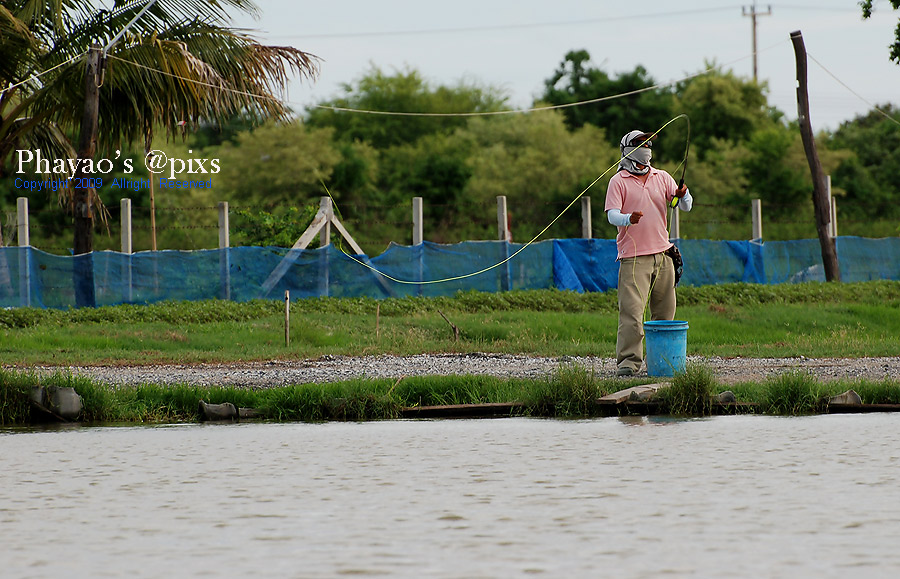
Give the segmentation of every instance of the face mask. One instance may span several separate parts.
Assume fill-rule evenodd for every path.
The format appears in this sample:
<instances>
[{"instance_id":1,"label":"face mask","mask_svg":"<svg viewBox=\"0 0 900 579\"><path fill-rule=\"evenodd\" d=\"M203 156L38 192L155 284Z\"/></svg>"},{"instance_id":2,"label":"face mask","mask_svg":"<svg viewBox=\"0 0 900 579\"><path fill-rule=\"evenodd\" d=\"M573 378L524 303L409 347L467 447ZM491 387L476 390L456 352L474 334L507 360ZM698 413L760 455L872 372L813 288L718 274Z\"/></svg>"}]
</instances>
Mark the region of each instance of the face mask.
<instances>
[{"instance_id":1,"label":"face mask","mask_svg":"<svg viewBox=\"0 0 900 579\"><path fill-rule=\"evenodd\" d=\"M639 147L637 148L631 148L631 151L626 153L626 155L637 163L649 167L652 156L652 150L647 147Z\"/></svg>"},{"instance_id":2,"label":"face mask","mask_svg":"<svg viewBox=\"0 0 900 579\"><path fill-rule=\"evenodd\" d=\"M622 147L623 156L619 164L620 169L624 169L633 174L640 175L648 173L652 156L652 152L650 148L646 147ZM644 167L640 168L636 165L641 165Z\"/></svg>"}]
</instances>

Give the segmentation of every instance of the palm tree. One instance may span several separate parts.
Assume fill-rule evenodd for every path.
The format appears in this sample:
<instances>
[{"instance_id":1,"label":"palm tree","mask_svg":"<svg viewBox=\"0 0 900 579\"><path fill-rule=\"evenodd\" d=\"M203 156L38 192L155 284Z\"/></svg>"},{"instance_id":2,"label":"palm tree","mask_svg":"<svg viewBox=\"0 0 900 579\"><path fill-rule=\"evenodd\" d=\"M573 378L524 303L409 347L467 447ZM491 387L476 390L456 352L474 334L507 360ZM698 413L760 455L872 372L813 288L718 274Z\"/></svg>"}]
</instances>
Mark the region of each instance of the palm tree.
<instances>
[{"instance_id":1,"label":"palm tree","mask_svg":"<svg viewBox=\"0 0 900 579\"><path fill-rule=\"evenodd\" d=\"M155 127L174 137L185 122L218 122L242 113L262 119L287 117L290 111L278 97L293 74L313 79L318 71L318 57L292 47L262 45L245 32L229 26L228 8L256 14L257 9L251 0L159 0L110 48L104 62L98 96L99 103L97 145L101 151L113 151L127 144L149 145ZM143 8L148 0L115 0L113 9L97 9L90 0L5 0L0 7L0 141L0 171L14 149L41 148L45 159L75 158L70 136L80 127L85 106L85 62L92 47L107 45ZM92 226L85 229L88 240L75 238L75 254L91 251ZM90 189L87 220L102 214L98 196ZM72 211L74 194L72 188L61 191L61 202Z\"/></svg>"},{"instance_id":2,"label":"palm tree","mask_svg":"<svg viewBox=\"0 0 900 579\"><path fill-rule=\"evenodd\" d=\"M262 119L287 117L290 112L278 97L293 74L314 78L318 71L318 57L292 47L262 45L246 33L230 26L229 8L256 14L258 10L251 0L159 0L133 22L148 0L114 0L112 9L99 9L89 0L5 0L0 7L0 125L0 177L12 150L40 148L48 160L76 158L70 137L80 126L81 136L77 155L82 159L92 159L96 148L109 152L128 144L140 143L149 148L155 126L174 136L185 122L217 122L241 113ZM60 188L60 202L74 216L74 251L76 255L92 252L95 215L104 220L104 209L94 188ZM76 304L93 305L92 265L75 270ZM96 63L99 46L106 46L95 81L85 63ZM89 120L92 99L96 99L93 122ZM110 46L112 40L127 28L126 35Z\"/></svg>"}]
</instances>

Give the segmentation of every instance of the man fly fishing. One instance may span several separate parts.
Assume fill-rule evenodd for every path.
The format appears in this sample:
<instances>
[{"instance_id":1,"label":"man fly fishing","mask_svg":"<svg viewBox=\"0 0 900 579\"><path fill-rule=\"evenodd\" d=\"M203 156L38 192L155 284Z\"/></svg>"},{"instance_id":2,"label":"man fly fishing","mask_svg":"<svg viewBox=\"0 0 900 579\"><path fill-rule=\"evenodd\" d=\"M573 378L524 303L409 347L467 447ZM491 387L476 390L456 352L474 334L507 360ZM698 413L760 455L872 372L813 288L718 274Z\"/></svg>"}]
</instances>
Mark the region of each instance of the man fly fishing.
<instances>
[{"instance_id":1,"label":"man fly fishing","mask_svg":"<svg viewBox=\"0 0 900 579\"><path fill-rule=\"evenodd\" d=\"M641 370L643 363L643 313L648 301L652 320L674 320L676 305L675 288L681 273L681 258L677 248L669 240L667 222L667 208L677 205L681 211L691 211L693 198L683 180L679 185L669 173L651 166L653 134L633 129L620 140L621 158L618 171L610 180L605 203L605 209L609 223L618 227L617 243L619 267L618 286L619 317L616 344L617 376L632 376Z\"/></svg>"}]
</instances>

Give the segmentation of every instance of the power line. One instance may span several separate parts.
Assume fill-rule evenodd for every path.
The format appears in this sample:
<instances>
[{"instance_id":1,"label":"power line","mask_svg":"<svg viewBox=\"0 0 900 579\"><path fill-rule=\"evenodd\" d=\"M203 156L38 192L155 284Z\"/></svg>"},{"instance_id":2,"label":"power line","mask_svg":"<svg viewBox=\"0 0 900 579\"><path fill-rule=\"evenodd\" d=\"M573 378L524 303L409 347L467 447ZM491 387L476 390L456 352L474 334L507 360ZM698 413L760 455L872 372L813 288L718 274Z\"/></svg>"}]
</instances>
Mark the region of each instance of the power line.
<instances>
[{"instance_id":1,"label":"power line","mask_svg":"<svg viewBox=\"0 0 900 579\"><path fill-rule=\"evenodd\" d=\"M874 105L864 98L842 81L807 51L807 56L821 68L836 81L856 97L889 120L896 124L900 125L900 121L895 118L875 105Z\"/></svg>"},{"instance_id":2,"label":"power line","mask_svg":"<svg viewBox=\"0 0 900 579\"><path fill-rule=\"evenodd\" d=\"M351 38L416 35L478 32L487 32L503 30L516 30L584 25L593 25L632 20L644 20L658 18L667 18L720 11L730 11L732 7L721 7L665 12L656 12L648 14L620 16L606 16L602 17L550 22L515 24L506 24L481 26L441 28L363 32L309 34L269 35L268 38L297 38L308 39Z\"/></svg>"},{"instance_id":3,"label":"power line","mask_svg":"<svg viewBox=\"0 0 900 579\"><path fill-rule=\"evenodd\" d=\"M315 104L311 107L341 112L393 116L446 117L465 117L507 115L561 109L587 105L633 95L666 87L724 68L748 57L742 57L732 62L714 66L693 74L665 83L661 83L628 92L570 103L523 109L496 111L450 113L410 112L356 109ZM272 96L255 94L185 77L114 56L108 58L130 65L187 82L231 93L259 99L282 101ZM768 50L787 41L782 41L764 50ZM283 101L292 104L302 104L289 101Z\"/></svg>"},{"instance_id":4,"label":"power line","mask_svg":"<svg viewBox=\"0 0 900 579\"><path fill-rule=\"evenodd\" d=\"M33 80L35 80L44 75L50 73L50 72L84 56L88 52L86 51L69 58L69 59L41 72L36 73L24 80L16 84L11 84L7 87L0 90L0 95L6 92L14 89Z\"/></svg>"}]
</instances>

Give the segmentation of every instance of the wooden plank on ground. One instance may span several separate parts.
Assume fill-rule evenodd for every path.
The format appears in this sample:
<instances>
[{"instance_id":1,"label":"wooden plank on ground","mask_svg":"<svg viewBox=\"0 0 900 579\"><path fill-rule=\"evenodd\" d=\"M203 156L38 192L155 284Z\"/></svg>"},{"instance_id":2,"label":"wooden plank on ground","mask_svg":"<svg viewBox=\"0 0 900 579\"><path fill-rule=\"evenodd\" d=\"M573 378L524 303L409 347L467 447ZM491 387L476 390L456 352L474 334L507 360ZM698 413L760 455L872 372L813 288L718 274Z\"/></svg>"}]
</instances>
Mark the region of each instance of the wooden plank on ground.
<instances>
[{"instance_id":1,"label":"wooden plank on ground","mask_svg":"<svg viewBox=\"0 0 900 579\"><path fill-rule=\"evenodd\" d=\"M826 406L826 413L865 413L888 412L900 412L900 404L839 404L833 403Z\"/></svg>"},{"instance_id":2,"label":"wooden plank on ground","mask_svg":"<svg viewBox=\"0 0 900 579\"><path fill-rule=\"evenodd\" d=\"M510 416L520 413L525 404L519 402L510 403L493 403L473 404L409 407L401 409L401 416L405 418L457 418Z\"/></svg>"}]
</instances>

